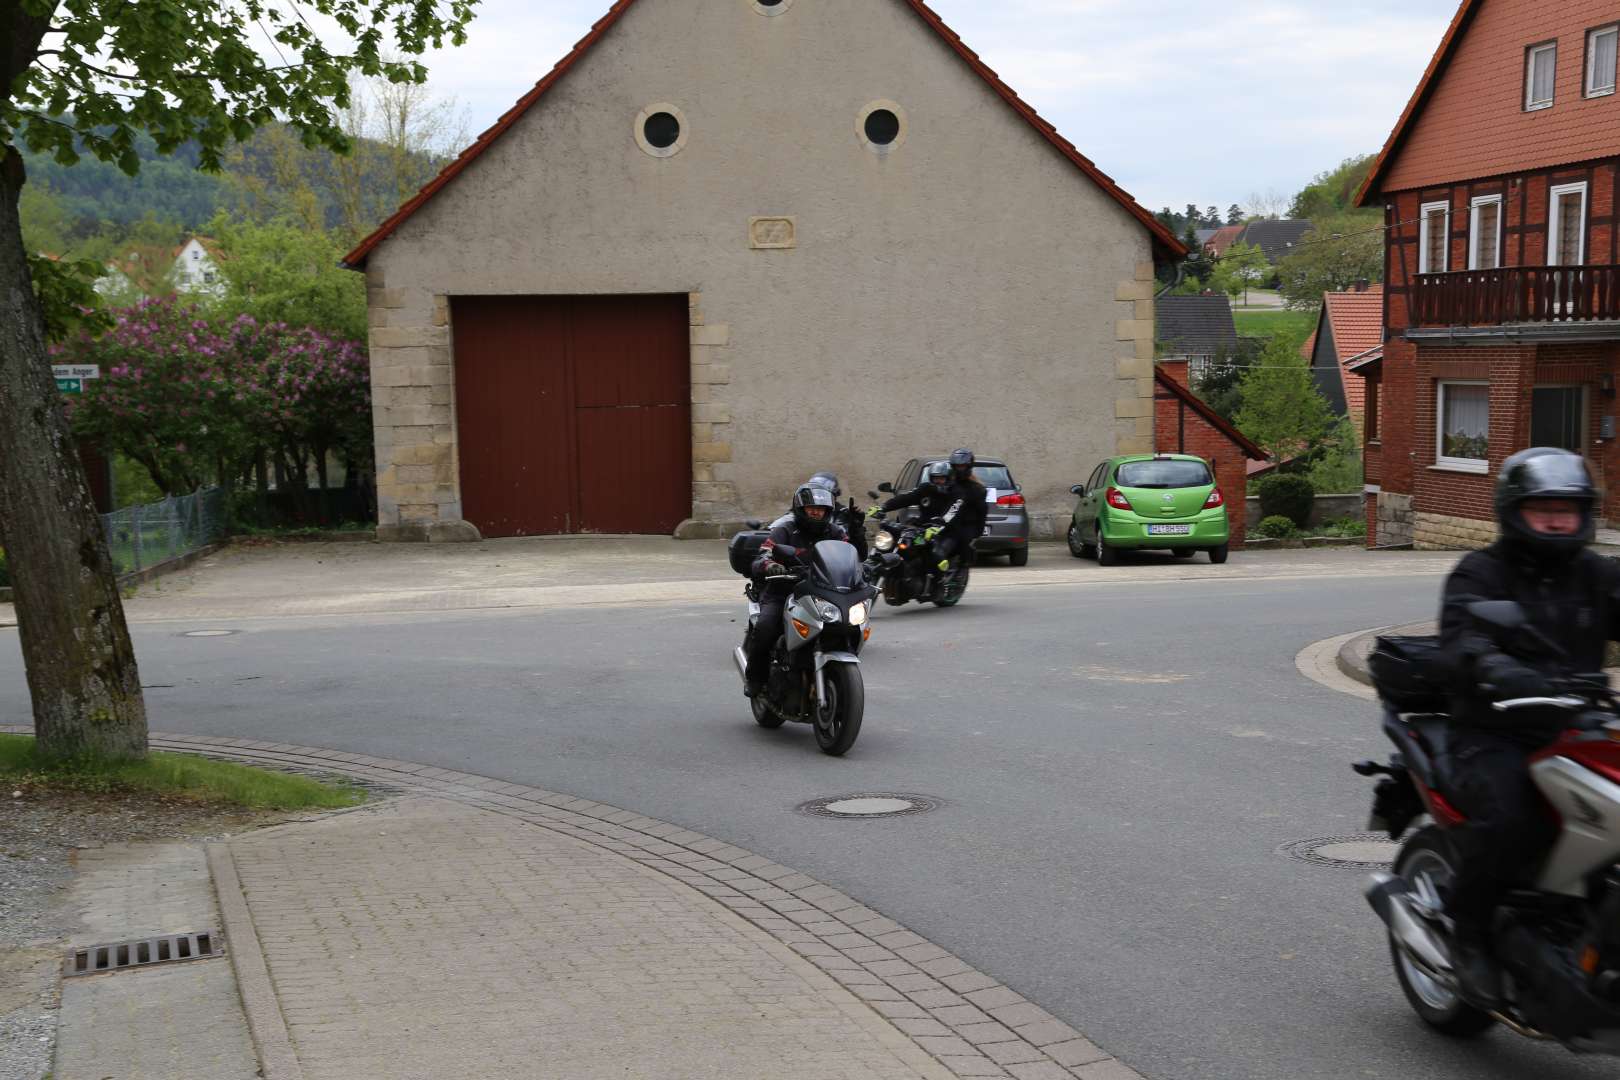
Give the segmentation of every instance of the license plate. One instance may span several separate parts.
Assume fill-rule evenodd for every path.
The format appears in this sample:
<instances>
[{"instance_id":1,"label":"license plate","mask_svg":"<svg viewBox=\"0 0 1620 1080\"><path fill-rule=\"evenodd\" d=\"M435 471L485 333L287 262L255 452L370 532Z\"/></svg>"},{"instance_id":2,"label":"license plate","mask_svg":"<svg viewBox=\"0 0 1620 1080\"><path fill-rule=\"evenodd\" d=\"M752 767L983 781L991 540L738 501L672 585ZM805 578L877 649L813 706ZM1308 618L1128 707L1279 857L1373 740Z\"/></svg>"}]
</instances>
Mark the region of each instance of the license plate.
<instances>
[{"instance_id":1,"label":"license plate","mask_svg":"<svg viewBox=\"0 0 1620 1080\"><path fill-rule=\"evenodd\" d=\"M1148 525L1148 535L1190 535L1193 526L1184 524L1158 524Z\"/></svg>"}]
</instances>

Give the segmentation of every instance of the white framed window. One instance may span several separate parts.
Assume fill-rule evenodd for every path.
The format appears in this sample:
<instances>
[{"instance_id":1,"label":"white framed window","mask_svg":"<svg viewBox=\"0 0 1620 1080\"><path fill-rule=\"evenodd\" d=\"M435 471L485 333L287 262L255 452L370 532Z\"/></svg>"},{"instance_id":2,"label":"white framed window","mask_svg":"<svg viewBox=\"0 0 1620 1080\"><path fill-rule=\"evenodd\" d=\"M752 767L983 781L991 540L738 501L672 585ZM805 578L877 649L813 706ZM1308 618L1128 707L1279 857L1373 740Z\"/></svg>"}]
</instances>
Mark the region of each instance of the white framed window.
<instances>
[{"instance_id":1,"label":"white framed window","mask_svg":"<svg viewBox=\"0 0 1620 1080\"><path fill-rule=\"evenodd\" d=\"M1532 391L1530 445L1554 447L1583 454L1586 449L1588 422L1588 403L1586 387L1579 385L1536 386Z\"/></svg>"},{"instance_id":2,"label":"white framed window","mask_svg":"<svg viewBox=\"0 0 1620 1080\"><path fill-rule=\"evenodd\" d=\"M1531 46L1527 48L1525 110L1529 111L1550 108L1554 103L1557 45L1556 41Z\"/></svg>"},{"instance_id":3,"label":"white framed window","mask_svg":"<svg viewBox=\"0 0 1620 1080\"><path fill-rule=\"evenodd\" d=\"M1481 382L1441 382L1437 386L1436 419L1437 435L1436 458L1438 467L1460 471L1483 473L1488 471L1489 425L1489 384Z\"/></svg>"},{"instance_id":4,"label":"white framed window","mask_svg":"<svg viewBox=\"0 0 1620 1080\"><path fill-rule=\"evenodd\" d=\"M1498 195L1475 197L1471 203L1469 241L1469 270L1489 270L1499 268L1502 236L1503 196Z\"/></svg>"},{"instance_id":5,"label":"white framed window","mask_svg":"<svg viewBox=\"0 0 1620 1080\"><path fill-rule=\"evenodd\" d=\"M1589 98L1615 94L1616 88L1617 60L1617 48L1620 44L1620 23L1588 31L1587 39L1585 94Z\"/></svg>"},{"instance_id":6,"label":"white framed window","mask_svg":"<svg viewBox=\"0 0 1620 1080\"><path fill-rule=\"evenodd\" d=\"M1422 204L1420 216L1419 274L1442 273L1448 271L1450 204L1445 202Z\"/></svg>"},{"instance_id":7,"label":"white framed window","mask_svg":"<svg viewBox=\"0 0 1620 1080\"><path fill-rule=\"evenodd\" d=\"M1581 182L1554 186L1549 191L1548 265L1579 265L1584 263L1587 204L1587 183Z\"/></svg>"}]
</instances>

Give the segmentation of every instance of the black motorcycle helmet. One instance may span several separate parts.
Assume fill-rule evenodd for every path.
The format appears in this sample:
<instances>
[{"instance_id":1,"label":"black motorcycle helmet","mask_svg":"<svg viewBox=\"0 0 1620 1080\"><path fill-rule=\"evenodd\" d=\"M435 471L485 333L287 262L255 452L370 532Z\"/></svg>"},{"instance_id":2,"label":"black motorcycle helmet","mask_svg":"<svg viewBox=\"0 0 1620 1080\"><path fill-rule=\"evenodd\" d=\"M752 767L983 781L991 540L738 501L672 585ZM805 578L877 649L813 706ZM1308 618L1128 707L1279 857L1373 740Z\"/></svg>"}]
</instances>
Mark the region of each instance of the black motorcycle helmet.
<instances>
[{"instance_id":1,"label":"black motorcycle helmet","mask_svg":"<svg viewBox=\"0 0 1620 1080\"><path fill-rule=\"evenodd\" d=\"M792 501L792 514L798 527L812 536L825 535L832 522L836 504L831 492L822 487L806 484L797 490Z\"/></svg>"},{"instance_id":2,"label":"black motorcycle helmet","mask_svg":"<svg viewBox=\"0 0 1620 1080\"><path fill-rule=\"evenodd\" d=\"M830 492L836 501L842 494L839 478L834 473L823 471L812 475L807 482L807 486L824 488Z\"/></svg>"},{"instance_id":3,"label":"black motorcycle helmet","mask_svg":"<svg viewBox=\"0 0 1620 1080\"><path fill-rule=\"evenodd\" d=\"M1595 538L1595 512L1598 494L1584 459L1579 455L1560 449L1541 447L1522 451L1508 458L1502 468L1496 491L1495 510L1505 546L1511 551L1536 562L1563 562L1572 559ZM1563 500L1577 503L1582 517L1582 528L1568 535L1553 535L1531 529L1522 515L1523 504L1533 500Z\"/></svg>"},{"instance_id":4,"label":"black motorcycle helmet","mask_svg":"<svg viewBox=\"0 0 1620 1080\"><path fill-rule=\"evenodd\" d=\"M965 481L972 477L974 467L976 460L973 450L966 448L959 448L950 454L949 465L951 470L959 481Z\"/></svg>"},{"instance_id":5,"label":"black motorcycle helmet","mask_svg":"<svg viewBox=\"0 0 1620 1080\"><path fill-rule=\"evenodd\" d=\"M927 479L932 486L941 491L947 490L951 482L952 472L951 466L946 462L933 462L927 469Z\"/></svg>"}]
</instances>

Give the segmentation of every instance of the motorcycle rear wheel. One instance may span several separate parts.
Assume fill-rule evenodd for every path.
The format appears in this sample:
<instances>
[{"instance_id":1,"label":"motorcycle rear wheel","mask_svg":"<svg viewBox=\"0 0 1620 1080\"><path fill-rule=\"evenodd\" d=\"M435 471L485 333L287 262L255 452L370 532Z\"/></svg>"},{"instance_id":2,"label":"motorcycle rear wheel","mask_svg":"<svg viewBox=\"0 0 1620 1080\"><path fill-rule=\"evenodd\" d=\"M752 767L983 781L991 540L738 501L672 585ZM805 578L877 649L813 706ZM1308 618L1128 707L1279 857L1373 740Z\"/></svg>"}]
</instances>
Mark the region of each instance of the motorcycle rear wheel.
<instances>
[{"instance_id":1,"label":"motorcycle rear wheel","mask_svg":"<svg viewBox=\"0 0 1620 1080\"><path fill-rule=\"evenodd\" d=\"M942 608L952 607L959 603L966 591L970 576L970 567L964 564L945 576L936 586L935 595L931 600L935 605Z\"/></svg>"},{"instance_id":2,"label":"motorcycle rear wheel","mask_svg":"<svg viewBox=\"0 0 1620 1080\"><path fill-rule=\"evenodd\" d=\"M864 712L864 683L859 667L849 663L831 663L824 669L825 700L818 703L815 719L813 724L818 745L822 752L830 756L842 756L853 746L859 734Z\"/></svg>"},{"instance_id":3,"label":"motorcycle rear wheel","mask_svg":"<svg viewBox=\"0 0 1620 1080\"><path fill-rule=\"evenodd\" d=\"M750 703L753 716L757 724L762 728L771 729L779 728L785 723L784 719L771 709L764 699L764 692L752 699Z\"/></svg>"},{"instance_id":4,"label":"motorcycle rear wheel","mask_svg":"<svg viewBox=\"0 0 1620 1080\"><path fill-rule=\"evenodd\" d=\"M1410 1005L1426 1025L1443 1034L1459 1038L1475 1038L1498 1023L1491 1015L1467 1003L1455 991L1436 980L1415 964L1400 948L1391 933L1389 946L1398 981ZM1425 889L1434 895L1444 896L1455 876L1455 857L1441 832L1433 827L1421 830L1404 844L1394 866L1394 873L1418 891Z\"/></svg>"}]
</instances>

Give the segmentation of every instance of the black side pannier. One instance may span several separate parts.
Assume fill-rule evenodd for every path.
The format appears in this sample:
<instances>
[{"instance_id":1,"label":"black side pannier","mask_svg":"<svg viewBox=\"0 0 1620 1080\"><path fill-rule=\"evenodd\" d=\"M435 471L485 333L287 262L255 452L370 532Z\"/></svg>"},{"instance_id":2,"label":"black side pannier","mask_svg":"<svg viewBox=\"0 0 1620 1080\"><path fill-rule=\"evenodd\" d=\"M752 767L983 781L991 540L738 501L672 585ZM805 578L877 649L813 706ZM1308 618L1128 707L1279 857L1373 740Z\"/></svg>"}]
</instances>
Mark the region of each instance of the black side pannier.
<instances>
[{"instance_id":1,"label":"black side pannier","mask_svg":"<svg viewBox=\"0 0 1620 1080\"><path fill-rule=\"evenodd\" d=\"M1450 682L1441 664L1438 636L1409 636L1385 635L1377 638L1368 661L1374 685L1383 700L1401 713L1445 713L1450 709Z\"/></svg>"},{"instance_id":2,"label":"black side pannier","mask_svg":"<svg viewBox=\"0 0 1620 1080\"><path fill-rule=\"evenodd\" d=\"M728 545L728 554L731 567L737 573L744 576L750 576L753 562L757 559L759 550L770 535L770 530L751 530L736 533Z\"/></svg>"}]
</instances>

